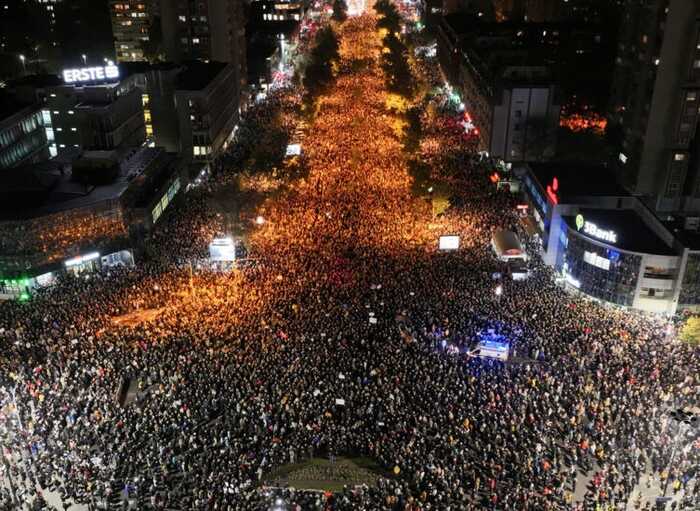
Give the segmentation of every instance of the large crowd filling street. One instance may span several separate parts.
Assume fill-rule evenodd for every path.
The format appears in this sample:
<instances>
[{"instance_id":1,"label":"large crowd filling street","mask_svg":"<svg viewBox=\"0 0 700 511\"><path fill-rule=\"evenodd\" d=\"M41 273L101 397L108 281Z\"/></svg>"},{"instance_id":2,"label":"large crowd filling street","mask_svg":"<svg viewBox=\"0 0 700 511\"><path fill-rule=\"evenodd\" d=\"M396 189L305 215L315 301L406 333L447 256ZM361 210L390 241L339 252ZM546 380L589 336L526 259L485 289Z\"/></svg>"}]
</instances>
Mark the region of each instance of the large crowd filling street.
<instances>
[{"instance_id":1,"label":"large crowd filling street","mask_svg":"<svg viewBox=\"0 0 700 511\"><path fill-rule=\"evenodd\" d=\"M414 194L405 150L394 129L395 116L386 109L387 90L378 60L382 48L374 15L364 14L339 24L341 72L320 99L304 145L303 164L309 172L263 203L264 221L255 226L248 243L256 264L226 272L188 269L184 262L206 257L207 244L221 227L205 201L212 183L195 192L150 240L158 249L148 263L66 279L27 301L0 305L0 419L4 459L0 509L12 510L9 477L25 508L42 506L39 491L59 491L65 510L71 504L136 503L136 509L265 511L280 497L289 510L415 511L637 509L639 482L667 480L669 495L682 494L700 504L698 430L680 434L668 411L699 406L700 351L674 339L670 321L603 306L565 291L533 252L530 277L526 281L494 280L494 273L507 273L490 249L491 236L497 228L519 229L514 196L489 181L494 163L474 152L470 140L455 135L440 108L424 114L420 156L434 168L434 176L451 180L453 206L436 216L428 198ZM351 487L336 493L263 488L276 468L312 457L359 456L375 459L384 471L376 485ZM467 353L488 328L508 338L513 353L507 363L482 360ZM115 325L114 318L145 310L158 310L153 320ZM463 244L457 252L438 252L438 237L458 233ZM137 382L133 399L122 405L118 396L125 382Z\"/></svg>"}]
</instances>

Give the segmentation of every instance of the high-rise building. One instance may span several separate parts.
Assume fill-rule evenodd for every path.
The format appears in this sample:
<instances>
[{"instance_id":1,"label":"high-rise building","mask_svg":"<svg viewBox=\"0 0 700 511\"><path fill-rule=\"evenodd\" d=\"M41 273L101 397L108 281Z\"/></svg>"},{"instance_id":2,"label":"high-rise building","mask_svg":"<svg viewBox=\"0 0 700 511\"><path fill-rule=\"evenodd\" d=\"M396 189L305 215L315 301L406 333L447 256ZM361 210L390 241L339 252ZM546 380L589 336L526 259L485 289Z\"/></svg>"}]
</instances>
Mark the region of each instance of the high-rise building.
<instances>
[{"instance_id":1,"label":"high-rise building","mask_svg":"<svg viewBox=\"0 0 700 511\"><path fill-rule=\"evenodd\" d=\"M50 113L51 121L50 127L51 131L50 141L58 153L73 149L110 150L128 147L138 147L143 143L146 135L141 93L136 87L128 87L117 83L109 83L82 85L67 84L47 89L48 96L44 109Z\"/></svg>"},{"instance_id":2,"label":"high-rise building","mask_svg":"<svg viewBox=\"0 0 700 511\"><path fill-rule=\"evenodd\" d=\"M482 22L468 15L452 14L444 17L438 28L437 51L442 70L452 86L465 112L465 130L479 139L479 148L508 162L545 160L554 156L560 115L560 91L550 63L553 52L548 41L563 47L565 37L557 30L543 30L540 25Z\"/></svg>"},{"instance_id":3,"label":"high-rise building","mask_svg":"<svg viewBox=\"0 0 700 511\"><path fill-rule=\"evenodd\" d=\"M239 98L231 83L235 80L236 72L233 64L227 64L213 61L208 63L192 62L177 76L175 99L178 120L181 154L191 154L195 164L201 168L211 163L225 150L232 139L238 118Z\"/></svg>"},{"instance_id":4,"label":"high-rise building","mask_svg":"<svg viewBox=\"0 0 700 511\"><path fill-rule=\"evenodd\" d=\"M514 20L536 22L547 22L569 20L573 20L585 22L599 22L610 14L610 9L615 7L623 0L492 0L497 21Z\"/></svg>"},{"instance_id":5,"label":"high-rise building","mask_svg":"<svg viewBox=\"0 0 700 511\"><path fill-rule=\"evenodd\" d=\"M164 49L167 60L174 62L193 60L214 61L232 64L235 71L235 80L238 85L236 93L240 93L245 82L246 70L245 18L242 0L204 0L197 2L186 0L173 0L161 4L162 18L162 28Z\"/></svg>"},{"instance_id":6,"label":"high-rise building","mask_svg":"<svg viewBox=\"0 0 700 511\"><path fill-rule=\"evenodd\" d=\"M611 138L616 146L616 164L623 182L658 212L685 212L700 211L700 169L696 136L700 103L700 8L697 1L679 0L626 0L621 26L609 120Z\"/></svg>"},{"instance_id":7,"label":"high-rise building","mask_svg":"<svg viewBox=\"0 0 700 511\"><path fill-rule=\"evenodd\" d=\"M110 10L116 57L118 61L139 61L148 58L150 40L154 31L159 33L159 4L153 0L110 0Z\"/></svg>"}]
</instances>

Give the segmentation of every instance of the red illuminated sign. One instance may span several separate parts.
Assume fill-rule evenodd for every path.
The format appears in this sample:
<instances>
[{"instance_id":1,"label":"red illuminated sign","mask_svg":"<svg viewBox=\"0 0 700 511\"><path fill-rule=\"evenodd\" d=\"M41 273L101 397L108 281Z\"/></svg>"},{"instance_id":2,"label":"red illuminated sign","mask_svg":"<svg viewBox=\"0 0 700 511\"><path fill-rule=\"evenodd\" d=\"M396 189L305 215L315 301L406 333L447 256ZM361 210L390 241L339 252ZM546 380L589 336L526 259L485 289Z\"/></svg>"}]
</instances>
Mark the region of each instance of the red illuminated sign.
<instances>
[{"instance_id":1,"label":"red illuminated sign","mask_svg":"<svg viewBox=\"0 0 700 511\"><path fill-rule=\"evenodd\" d=\"M558 190L559 190L558 178L554 177L551 184L547 186L546 191L549 198L554 204L558 204L559 202Z\"/></svg>"}]
</instances>

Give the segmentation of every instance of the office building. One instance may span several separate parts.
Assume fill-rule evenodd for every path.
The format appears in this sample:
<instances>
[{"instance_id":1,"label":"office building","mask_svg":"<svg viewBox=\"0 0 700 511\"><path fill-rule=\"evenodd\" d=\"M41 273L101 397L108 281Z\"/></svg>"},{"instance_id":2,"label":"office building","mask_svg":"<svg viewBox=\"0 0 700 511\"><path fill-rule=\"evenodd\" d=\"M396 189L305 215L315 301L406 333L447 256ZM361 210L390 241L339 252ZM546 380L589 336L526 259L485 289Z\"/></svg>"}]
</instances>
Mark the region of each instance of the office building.
<instances>
[{"instance_id":1,"label":"office building","mask_svg":"<svg viewBox=\"0 0 700 511\"><path fill-rule=\"evenodd\" d=\"M46 124L47 137L55 150L59 153L67 149L108 150L140 146L145 140L145 122L141 92L137 88L121 84L118 76L102 83L95 81L84 83L65 83L59 86L49 87L45 91L46 101L43 107L44 117L51 122Z\"/></svg>"},{"instance_id":2,"label":"office building","mask_svg":"<svg viewBox=\"0 0 700 511\"><path fill-rule=\"evenodd\" d=\"M0 93L0 172L9 168L45 160L49 158L49 144L46 136L45 125L41 110L38 104L34 103L28 104L20 102L15 96Z\"/></svg>"},{"instance_id":3,"label":"office building","mask_svg":"<svg viewBox=\"0 0 700 511\"><path fill-rule=\"evenodd\" d=\"M665 213L700 212L700 177L696 131L700 106L700 12L697 2L685 0L627 0L624 5L609 118L609 128L615 142L615 165L623 183L656 211Z\"/></svg>"},{"instance_id":4,"label":"office building","mask_svg":"<svg viewBox=\"0 0 700 511\"><path fill-rule=\"evenodd\" d=\"M697 231L668 224L636 197L631 195L611 178L611 169L605 166L588 166L575 163L531 163L515 166L513 171L519 178L529 216L522 218L527 230L541 237L544 261L556 269L562 284L596 299L620 306L651 312L671 314L685 310L696 311L700 308L700 238Z\"/></svg>"},{"instance_id":5,"label":"office building","mask_svg":"<svg viewBox=\"0 0 700 511\"><path fill-rule=\"evenodd\" d=\"M109 4L114 41L116 58L118 62L140 61L147 59L148 55L147 47L153 30L157 30L160 22L159 4L154 0L110 0Z\"/></svg>"},{"instance_id":6,"label":"office building","mask_svg":"<svg viewBox=\"0 0 700 511\"><path fill-rule=\"evenodd\" d=\"M51 285L62 272L82 273L117 265L131 265L142 255L144 237L157 222L162 221L172 203L182 195L187 185L187 163L175 155L156 148L85 152L75 158L14 168L0 174L0 299L29 295L34 289Z\"/></svg>"},{"instance_id":7,"label":"office building","mask_svg":"<svg viewBox=\"0 0 700 511\"><path fill-rule=\"evenodd\" d=\"M166 60L178 63L193 60L225 62L232 65L235 74L231 83L236 85L236 94L241 95L246 79L246 51L244 6L242 0L204 0L196 2L174 1L161 3L163 42Z\"/></svg>"},{"instance_id":8,"label":"office building","mask_svg":"<svg viewBox=\"0 0 700 511\"><path fill-rule=\"evenodd\" d=\"M177 77L175 100L177 111L180 141L180 153L192 155L196 164L203 166L210 164L228 145L234 135L234 129L239 117L239 98L231 84L237 77L235 65L217 62L192 62Z\"/></svg>"},{"instance_id":9,"label":"office building","mask_svg":"<svg viewBox=\"0 0 700 511\"><path fill-rule=\"evenodd\" d=\"M305 3L301 1L285 0L281 1L265 0L257 0L251 3L251 21L256 23L256 25L272 29L280 28L283 30L289 25L293 25L303 17L305 7Z\"/></svg>"},{"instance_id":10,"label":"office building","mask_svg":"<svg viewBox=\"0 0 700 511\"><path fill-rule=\"evenodd\" d=\"M234 129L239 118L239 98L232 84L236 78L235 68L231 63L192 61L181 65L169 63L150 64L142 63L121 64L122 75L120 87L126 90L138 90L142 107L143 122L150 143L189 158L199 170L215 159L227 146L232 139Z\"/></svg>"},{"instance_id":11,"label":"office building","mask_svg":"<svg viewBox=\"0 0 700 511\"><path fill-rule=\"evenodd\" d=\"M505 161L530 161L547 159L554 155L560 111L560 101L557 85L548 62L537 48L527 42L528 29L510 24L483 22L478 18L456 14L445 16L438 27L438 55L442 69L463 104L467 122L474 125L480 141L480 148ZM541 28L529 28L540 33Z\"/></svg>"},{"instance_id":12,"label":"office building","mask_svg":"<svg viewBox=\"0 0 700 511\"><path fill-rule=\"evenodd\" d=\"M610 8L618 6L623 0L492 0L497 21L504 21L509 20L535 22L536 23L570 20L599 23L610 13Z\"/></svg>"},{"instance_id":13,"label":"office building","mask_svg":"<svg viewBox=\"0 0 700 511\"><path fill-rule=\"evenodd\" d=\"M186 67L171 63L161 63L151 64L144 62L134 62L132 63L122 63L120 67L122 74L122 85L130 89L135 87L141 92L146 138L149 144L164 148L171 152L180 152L179 130L175 94L177 77Z\"/></svg>"}]
</instances>

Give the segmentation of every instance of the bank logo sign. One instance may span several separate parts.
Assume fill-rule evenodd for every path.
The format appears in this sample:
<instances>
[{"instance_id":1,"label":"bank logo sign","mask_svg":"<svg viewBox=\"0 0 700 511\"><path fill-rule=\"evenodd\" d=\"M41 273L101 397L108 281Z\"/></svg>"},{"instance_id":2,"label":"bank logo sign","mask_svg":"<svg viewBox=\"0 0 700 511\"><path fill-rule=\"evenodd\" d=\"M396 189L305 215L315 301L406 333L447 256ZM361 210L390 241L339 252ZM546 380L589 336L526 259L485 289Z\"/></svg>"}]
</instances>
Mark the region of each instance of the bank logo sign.
<instances>
[{"instance_id":1,"label":"bank logo sign","mask_svg":"<svg viewBox=\"0 0 700 511\"><path fill-rule=\"evenodd\" d=\"M63 76L64 82L69 84L74 83L95 82L109 80L117 80L120 74L119 69L116 65L111 64L106 66L89 67L74 69L67 69L63 70Z\"/></svg>"},{"instance_id":2,"label":"bank logo sign","mask_svg":"<svg viewBox=\"0 0 700 511\"><path fill-rule=\"evenodd\" d=\"M578 231L582 230L589 235L600 240L612 243L617 243L617 233L611 230L605 230L598 227L595 223L588 221L580 214L578 214L575 219L576 227Z\"/></svg>"}]
</instances>

